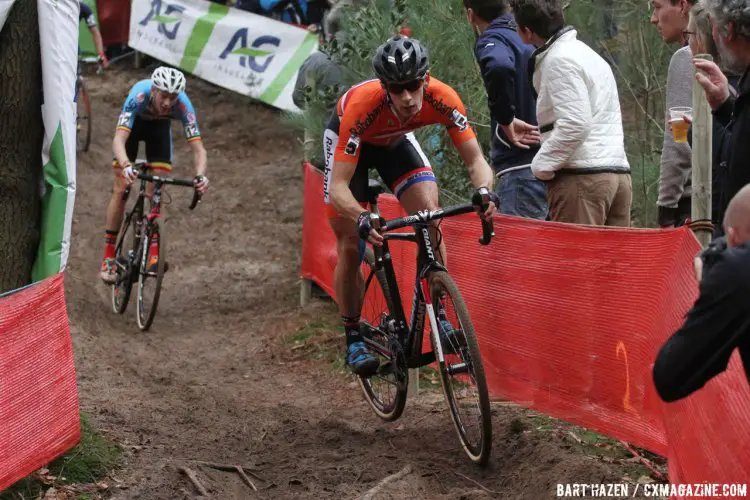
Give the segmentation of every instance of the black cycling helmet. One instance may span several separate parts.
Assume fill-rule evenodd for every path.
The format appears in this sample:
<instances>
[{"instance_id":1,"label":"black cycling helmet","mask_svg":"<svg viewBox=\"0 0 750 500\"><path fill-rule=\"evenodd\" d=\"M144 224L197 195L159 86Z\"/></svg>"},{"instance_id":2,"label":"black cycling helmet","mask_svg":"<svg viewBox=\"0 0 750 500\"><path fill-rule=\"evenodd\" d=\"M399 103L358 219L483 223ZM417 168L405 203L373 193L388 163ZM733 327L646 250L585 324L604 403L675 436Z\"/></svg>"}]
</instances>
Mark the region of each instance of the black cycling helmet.
<instances>
[{"instance_id":1,"label":"black cycling helmet","mask_svg":"<svg viewBox=\"0 0 750 500\"><path fill-rule=\"evenodd\" d=\"M398 35L389 39L378 48L373 60L373 64L376 75L383 83L400 83L420 79L425 77L429 68L429 60L427 48L422 46L419 41L405 36Z\"/></svg>"}]
</instances>

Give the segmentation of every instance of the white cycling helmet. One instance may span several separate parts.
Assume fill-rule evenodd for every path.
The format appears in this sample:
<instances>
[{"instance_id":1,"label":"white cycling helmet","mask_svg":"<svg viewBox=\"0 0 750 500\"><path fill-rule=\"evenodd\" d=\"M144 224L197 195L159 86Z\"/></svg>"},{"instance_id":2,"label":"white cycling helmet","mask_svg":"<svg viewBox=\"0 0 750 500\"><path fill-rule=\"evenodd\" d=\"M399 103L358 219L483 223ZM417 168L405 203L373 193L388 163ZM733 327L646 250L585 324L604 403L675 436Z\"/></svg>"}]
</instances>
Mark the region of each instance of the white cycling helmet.
<instances>
[{"instance_id":1,"label":"white cycling helmet","mask_svg":"<svg viewBox=\"0 0 750 500\"><path fill-rule=\"evenodd\" d=\"M155 69L151 78L153 85L158 89L173 94L177 94L182 92L185 90L186 80L182 72L176 69L162 66Z\"/></svg>"}]
</instances>

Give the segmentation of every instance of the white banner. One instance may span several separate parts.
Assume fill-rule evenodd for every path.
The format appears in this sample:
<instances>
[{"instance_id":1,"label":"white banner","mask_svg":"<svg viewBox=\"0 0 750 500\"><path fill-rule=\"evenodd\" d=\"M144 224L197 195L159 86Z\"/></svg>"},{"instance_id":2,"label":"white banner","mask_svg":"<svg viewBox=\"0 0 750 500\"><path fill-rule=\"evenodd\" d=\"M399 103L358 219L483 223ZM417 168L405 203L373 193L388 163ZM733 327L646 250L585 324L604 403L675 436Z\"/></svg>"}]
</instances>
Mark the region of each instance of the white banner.
<instances>
[{"instance_id":1,"label":"white banner","mask_svg":"<svg viewBox=\"0 0 750 500\"><path fill-rule=\"evenodd\" d=\"M69 255L71 227L75 192L76 145L76 109L73 100L76 78L79 13L79 4L77 0L38 0L38 17L41 52L43 96L42 113L44 136L42 147L43 170L41 236L32 273L32 281L39 281L63 271ZM2 30L13 4L13 0L0 0L0 30Z\"/></svg>"},{"instance_id":2,"label":"white banner","mask_svg":"<svg viewBox=\"0 0 750 500\"><path fill-rule=\"evenodd\" d=\"M0 0L0 29L1 31L11 7L15 0Z\"/></svg>"},{"instance_id":3,"label":"white banner","mask_svg":"<svg viewBox=\"0 0 750 500\"><path fill-rule=\"evenodd\" d=\"M76 183L76 106L74 102L78 56L79 18L79 2L75 0L37 0L41 51L43 95L42 116L45 131L42 149L42 158L44 167L44 191L42 197L42 217L41 238L32 276L34 282L64 271L68 259Z\"/></svg>"},{"instance_id":4,"label":"white banner","mask_svg":"<svg viewBox=\"0 0 750 500\"><path fill-rule=\"evenodd\" d=\"M130 19L129 45L135 49L215 84L262 101L281 109L298 111L292 100L292 93L298 70L306 58L317 49L317 35L295 26L204 0L132 0Z\"/></svg>"}]
</instances>

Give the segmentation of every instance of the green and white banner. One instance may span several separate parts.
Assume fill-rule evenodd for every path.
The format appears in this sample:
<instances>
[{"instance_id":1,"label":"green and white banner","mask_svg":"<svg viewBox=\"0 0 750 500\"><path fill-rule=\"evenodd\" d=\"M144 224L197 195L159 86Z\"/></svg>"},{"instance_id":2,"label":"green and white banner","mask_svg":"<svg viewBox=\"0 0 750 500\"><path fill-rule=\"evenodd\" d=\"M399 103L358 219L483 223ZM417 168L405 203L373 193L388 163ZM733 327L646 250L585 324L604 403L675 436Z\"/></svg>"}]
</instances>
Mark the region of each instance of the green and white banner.
<instances>
[{"instance_id":1,"label":"green and white banner","mask_svg":"<svg viewBox=\"0 0 750 500\"><path fill-rule=\"evenodd\" d=\"M68 259L76 182L75 170L76 166L76 108L73 100L76 80L79 13L79 4L77 0L37 0L41 51L43 95L42 116L45 133L42 148L43 171L41 236L36 260L32 272L32 281L39 281L64 270ZM4 25L14 1L10 0L0 0L0 31Z\"/></svg>"},{"instance_id":2,"label":"green and white banner","mask_svg":"<svg viewBox=\"0 0 750 500\"><path fill-rule=\"evenodd\" d=\"M64 270L68 259L76 183L76 107L74 100L78 58L79 18L79 4L77 0L37 0L41 51L43 94L42 116L45 130L42 154L44 173L41 238L36 261L32 273L33 280L38 281Z\"/></svg>"},{"instance_id":3,"label":"green and white banner","mask_svg":"<svg viewBox=\"0 0 750 500\"><path fill-rule=\"evenodd\" d=\"M298 111L292 100L292 92L299 68L306 58L317 49L317 36L302 28L204 0L132 0L130 19L129 45L135 49L215 84L288 111Z\"/></svg>"}]
</instances>

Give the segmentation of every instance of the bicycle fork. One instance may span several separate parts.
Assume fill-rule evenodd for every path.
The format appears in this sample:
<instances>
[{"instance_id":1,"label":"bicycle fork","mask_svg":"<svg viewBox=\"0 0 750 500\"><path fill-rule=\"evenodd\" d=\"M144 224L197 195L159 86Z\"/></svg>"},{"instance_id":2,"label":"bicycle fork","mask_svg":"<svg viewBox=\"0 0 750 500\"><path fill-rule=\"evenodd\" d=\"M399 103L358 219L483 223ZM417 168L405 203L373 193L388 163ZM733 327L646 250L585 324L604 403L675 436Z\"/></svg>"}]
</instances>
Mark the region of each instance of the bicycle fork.
<instances>
[{"instance_id":1,"label":"bicycle fork","mask_svg":"<svg viewBox=\"0 0 750 500\"><path fill-rule=\"evenodd\" d=\"M433 335L433 343L435 346L437 359L442 365L445 360L441 342L440 341L436 314L433 305L429 289L428 279L424 276L420 281L420 285L422 289L422 293L427 313L430 323L431 334Z\"/></svg>"}]
</instances>

